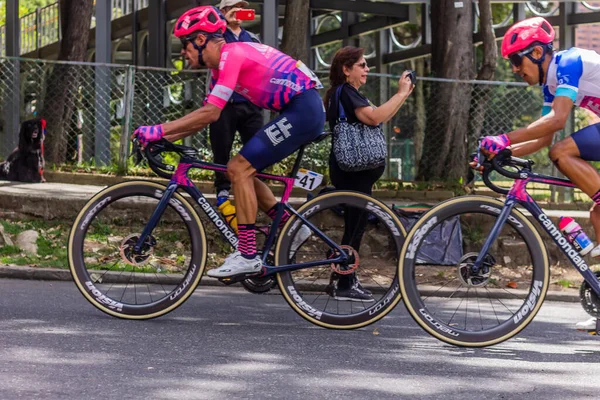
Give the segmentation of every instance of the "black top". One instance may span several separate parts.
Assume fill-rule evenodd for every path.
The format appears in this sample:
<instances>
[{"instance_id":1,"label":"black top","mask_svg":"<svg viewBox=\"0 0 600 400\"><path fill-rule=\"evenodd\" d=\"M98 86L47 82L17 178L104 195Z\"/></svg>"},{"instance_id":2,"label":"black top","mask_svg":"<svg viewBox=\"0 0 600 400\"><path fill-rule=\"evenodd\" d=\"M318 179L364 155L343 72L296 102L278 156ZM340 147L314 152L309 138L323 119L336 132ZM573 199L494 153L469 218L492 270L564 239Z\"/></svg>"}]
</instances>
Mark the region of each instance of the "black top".
<instances>
[{"instance_id":1,"label":"black top","mask_svg":"<svg viewBox=\"0 0 600 400\"><path fill-rule=\"evenodd\" d=\"M349 123L360 122L355 113L355 109L367 106L372 106L368 99L355 88L351 85L346 83L343 86L340 97L342 105L343 105L347 120ZM337 89L336 86L331 97L327 112L328 120L331 131L332 133L337 122L338 114L338 101L336 93Z\"/></svg>"}]
</instances>

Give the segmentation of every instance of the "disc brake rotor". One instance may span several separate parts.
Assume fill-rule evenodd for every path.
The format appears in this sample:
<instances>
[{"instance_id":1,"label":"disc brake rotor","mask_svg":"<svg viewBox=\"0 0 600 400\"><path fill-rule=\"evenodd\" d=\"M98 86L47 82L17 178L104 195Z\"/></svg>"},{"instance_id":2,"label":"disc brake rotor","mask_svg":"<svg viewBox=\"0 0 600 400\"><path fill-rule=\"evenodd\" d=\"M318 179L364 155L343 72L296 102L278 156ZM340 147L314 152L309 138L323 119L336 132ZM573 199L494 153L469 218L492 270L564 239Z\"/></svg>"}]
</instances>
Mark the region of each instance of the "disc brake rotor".
<instances>
[{"instance_id":1,"label":"disc brake rotor","mask_svg":"<svg viewBox=\"0 0 600 400\"><path fill-rule=\"evenodd\" d=\"M473 272L473 267L479 253L472 252L464 255L460 260L457 267L457 272L460 279L465 285L473 287L480 287L486 285L488 282L490 277L491 269L495 264L495 260L491 255L487 254L484 257L482 264L477 272Z\"/></svg>"},{"instance_id":2,"label":"disc brake rotor","mask_svg":"<svg viewBox=\"0 0 600 400\"><path fill-rule=\"evenodd\" d=\"M156 241L150 234L146 239L142 246L141 252L137 253L134 251L134 247L139 239L139 235L135 234L132 234L123 239L120 246L120 254L123 261L128 264L138 266L147 264L154 250L154 246L156 245Z\"/></svg>"},{"instance_id":3,"label":"disc brake rotor","mask_svg":"<svg viewBox=\"0 0 600 400\"><path fill-rule=\"evenodd\" d=\"M344 245L339 246L348 254L349 261L353 261L353 263L343 264L335 263L331 263L331 269L336 273L342 275L348 275L354 272L358 268L360 259L357 251L351 246ZM329 258L335 258L339 256L339 254L337 251Z\"/></svg>"}]
</instances>

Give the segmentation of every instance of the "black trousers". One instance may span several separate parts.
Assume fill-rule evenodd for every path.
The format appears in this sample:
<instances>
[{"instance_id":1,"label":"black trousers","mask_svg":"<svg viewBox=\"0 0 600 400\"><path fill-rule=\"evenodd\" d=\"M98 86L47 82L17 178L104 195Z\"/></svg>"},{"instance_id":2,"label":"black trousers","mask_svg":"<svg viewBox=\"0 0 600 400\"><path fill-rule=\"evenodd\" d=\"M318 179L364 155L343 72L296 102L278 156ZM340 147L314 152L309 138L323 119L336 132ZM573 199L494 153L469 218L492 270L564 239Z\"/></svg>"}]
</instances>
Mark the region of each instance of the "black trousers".
<instances>
[{"instance_id":1,"label":"black trousers","mask_svg":"<svg viewBox=\"0 0 600 400\"><path fill-rule=\"evenodd\" d=\"M349 172L341 170L332 155L330 158L330 175L331 181L337 190L352 190L371 195L373 185L383 174L385 167L383 166L368 170L362 171ZM345 224L344 233L341 244L351 246L358 252L360 248L361 241L366 229L368 221L368 212L364 212L348 206L345 211L344 216ZM347 289L352 285L354 278L354 273L349 275L341 275L338 281L338 289Z\"/></svg>"},{"instance_id":2,"label":"black trousers","mask_svg":"<svg viewBox=\"0 0 600 400\"><path fill-rule=\"evenodd\" d=\"M222 111L220 119L210 125L210 141L215 163L220 164L227 164L230 158L231 151L235 136L237 130L240 134L241 140L243 144L247 143L254 134L264 126L261 108L248 101L248 102L233 103L229 102ZM216 172L215 186L217 193L222 190L231 190L231 184L225 173Z\"/></svg>"}]
</instances>

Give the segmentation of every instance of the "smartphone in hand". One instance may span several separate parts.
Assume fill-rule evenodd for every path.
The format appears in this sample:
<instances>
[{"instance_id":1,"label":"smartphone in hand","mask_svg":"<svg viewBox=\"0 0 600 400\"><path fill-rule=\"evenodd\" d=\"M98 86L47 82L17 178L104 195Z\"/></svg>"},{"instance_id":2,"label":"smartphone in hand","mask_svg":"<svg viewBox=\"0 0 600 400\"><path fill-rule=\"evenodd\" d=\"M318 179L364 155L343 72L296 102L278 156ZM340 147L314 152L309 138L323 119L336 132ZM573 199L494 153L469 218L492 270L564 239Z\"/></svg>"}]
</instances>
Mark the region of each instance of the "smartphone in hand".
<instances>
[{"instance_id":1,"label":"smartphone in hand","mask_svg":"<svg viewBox=\"0 0 600 400\"><path fill-rule=\"evenodd\" d=\"M255 18L255 10L251 9L242 9L235 12L235 18L238 20L254 20Z\"/></svg>"},{"instance_id":2,"label":"smartphone in hand","mask_svg":"<svg viewBox=\"0 0 600 400\"><path fill-rule=\"evenodd\" d=\"M416 77L416 71L412 70L408 70L409 74L408 77L410 78L413 85L416 85L417 82Z\"/></svg>"}]
</instances>

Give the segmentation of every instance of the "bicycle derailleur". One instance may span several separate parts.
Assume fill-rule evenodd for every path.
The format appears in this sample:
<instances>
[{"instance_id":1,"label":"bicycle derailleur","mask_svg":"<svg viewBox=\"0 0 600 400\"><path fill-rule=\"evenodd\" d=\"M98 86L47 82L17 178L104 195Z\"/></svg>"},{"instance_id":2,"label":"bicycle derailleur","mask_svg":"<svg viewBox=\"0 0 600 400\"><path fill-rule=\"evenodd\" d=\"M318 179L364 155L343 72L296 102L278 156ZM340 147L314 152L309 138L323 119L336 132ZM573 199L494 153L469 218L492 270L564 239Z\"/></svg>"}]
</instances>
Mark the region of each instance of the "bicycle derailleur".
<instances>
[{"instance_id":1,"label":"bicycle derailleur","mask_svg":"<svg viewBox=\"0 0 600 400\"><path fill-rule=\"evenodd\" d=\"M600 317L600 299L585 280L580 287L580 301L582 306L587 313L593 317ZM600 270L595 272L596 277L600 280Z\"/></svg>"}]
</instances>

